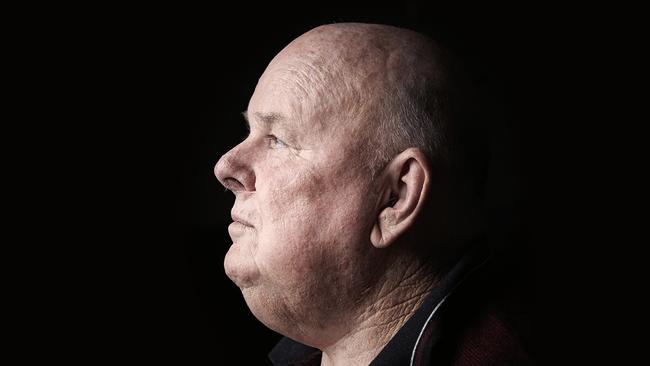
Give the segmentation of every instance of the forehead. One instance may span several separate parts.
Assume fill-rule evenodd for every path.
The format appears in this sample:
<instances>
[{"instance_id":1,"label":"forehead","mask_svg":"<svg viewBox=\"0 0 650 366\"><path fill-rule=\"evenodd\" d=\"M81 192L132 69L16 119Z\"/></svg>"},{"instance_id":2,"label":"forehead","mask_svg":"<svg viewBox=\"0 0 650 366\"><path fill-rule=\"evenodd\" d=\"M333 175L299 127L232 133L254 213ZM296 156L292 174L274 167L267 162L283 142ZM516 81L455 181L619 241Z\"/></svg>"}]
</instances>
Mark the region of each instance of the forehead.
<instances>
[{"instance_id":1,"label":"forehead","mask_svg":"<svg viewBox=\"0 0 650 366\"><path fill-rule=\"evenodd\" d=\"M346 93L341 87L341 83L335 78L321 65L306 62L296 58L281 58L272 61L259 80L248 106L249 114L256 113L267 115L281 115L299 126L308 127L315 132L340 127L336 124L340 121L341 104L346 100Z\"/></svg>"}]
</instances>

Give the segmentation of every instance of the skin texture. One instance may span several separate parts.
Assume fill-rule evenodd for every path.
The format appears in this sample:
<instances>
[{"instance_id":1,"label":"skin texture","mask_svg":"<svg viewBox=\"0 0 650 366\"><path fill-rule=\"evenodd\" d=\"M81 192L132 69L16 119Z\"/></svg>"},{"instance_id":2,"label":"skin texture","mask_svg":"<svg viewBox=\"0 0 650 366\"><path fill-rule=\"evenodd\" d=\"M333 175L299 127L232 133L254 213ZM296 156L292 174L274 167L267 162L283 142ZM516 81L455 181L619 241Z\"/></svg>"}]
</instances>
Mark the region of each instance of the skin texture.
<instances>
[{"instance_id":1,"label":"skin texture","mask_svg":"<svg viewBox=\"0 0 650 366\"><path fill-rule=\"evenodd\" d=\"M436 282L437 270L422 256L412 232L427 202L439 198L437 181L424 154L416 148L403 149L377 174L372 174L367 164L373 147L373 107L382 102L382 94L417 62L432 63L422 55L431 46L415 33L387 26L359 24L338 24L319 27L297 38L275 57L262 75L250 100L246 114L250 127L250 135L220 159L215 167L217 179L237 196L232 210L233 222L228 229L233 242L224 260L225 273L239 286L250 310L266 326L282 334L323 351L322 365L368 364L419 306Z\"/></svg>"}]
</instances>

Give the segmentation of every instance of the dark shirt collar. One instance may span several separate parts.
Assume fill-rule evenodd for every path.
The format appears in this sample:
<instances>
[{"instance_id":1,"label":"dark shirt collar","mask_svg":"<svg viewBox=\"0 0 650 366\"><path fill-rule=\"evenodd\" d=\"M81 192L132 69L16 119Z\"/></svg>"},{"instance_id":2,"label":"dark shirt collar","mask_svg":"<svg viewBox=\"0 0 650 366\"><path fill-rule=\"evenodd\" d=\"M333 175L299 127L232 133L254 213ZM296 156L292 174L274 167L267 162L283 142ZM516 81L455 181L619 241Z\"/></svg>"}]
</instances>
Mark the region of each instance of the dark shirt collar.
<instances>
[{"instance_id":1,"label":"dark shirt collar","mask_svg":"<svg viewBox=\"0 0 650 366\"><path fill-rule=\"evenodd\" d=\"M431 292L420 307L386 345L369 366L409 365L419 338L429 324L432 317L438 306L443 303L447 296L475 268L485 261L485 252L476 248L467 252L447 273L440 282ZM321 351L284 337L272 350L268 355L274 366L303 366L320 365ZM436 337L429 334L429 338Z\"/></svg>"}]
</instances>

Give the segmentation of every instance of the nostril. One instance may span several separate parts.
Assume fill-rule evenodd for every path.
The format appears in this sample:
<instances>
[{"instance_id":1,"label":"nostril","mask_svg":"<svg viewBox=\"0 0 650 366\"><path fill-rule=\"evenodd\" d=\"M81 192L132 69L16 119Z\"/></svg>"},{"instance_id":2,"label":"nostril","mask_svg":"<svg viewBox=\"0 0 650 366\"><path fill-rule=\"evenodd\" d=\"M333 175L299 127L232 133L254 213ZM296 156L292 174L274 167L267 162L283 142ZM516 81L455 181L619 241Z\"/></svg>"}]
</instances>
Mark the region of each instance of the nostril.
<instances>
[{"instance_id":1,"label":"nostril","mask_svg":"<svg viewBox=\"0 0 650 366\"><path fill-rule=\"evenodd\" d=\"M229 177L223 179L222 185L228 190L235 192L240 191L244 189L244 186L237 180L233 178Z\"/></svg>"}]
</instances>

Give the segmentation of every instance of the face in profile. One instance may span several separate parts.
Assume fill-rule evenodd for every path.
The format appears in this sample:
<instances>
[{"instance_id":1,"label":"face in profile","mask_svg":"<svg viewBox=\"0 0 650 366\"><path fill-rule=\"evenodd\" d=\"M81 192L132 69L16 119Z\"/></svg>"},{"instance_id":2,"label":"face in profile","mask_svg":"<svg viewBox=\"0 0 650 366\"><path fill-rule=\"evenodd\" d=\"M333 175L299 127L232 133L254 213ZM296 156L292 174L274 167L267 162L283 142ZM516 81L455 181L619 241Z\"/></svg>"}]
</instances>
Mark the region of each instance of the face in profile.
<instances>
[{"instance_id":1,"label":"face in profile","mask_svg":"<svg viewBox=\"0 0 650 366\"><path fill-rule=\"evenodd\" d=\"M358 289L371 274L363 271L360 262L367 261L371 250L370 234L376 209L372 179L363 166L363 158L357 149L364 140L357 122L335 113L337 107L329 96L332 87L305 82L299 75L304 74L305 66L298 57L281 53L271 63L261 78L250 100L246 114L251 133L238 145L221 157L215 168L215 173L220 182L235 194L236 199L231 212L233 221L228 230L232 243L224 262L226 274L239 286L250 309L267 326L279 332L286 323L310 321L315 324L304 324L310 327L329 320L318 318L323 309L337 309L337 299L349 298L348 289Z\"/></svg>"}]
</instances>

